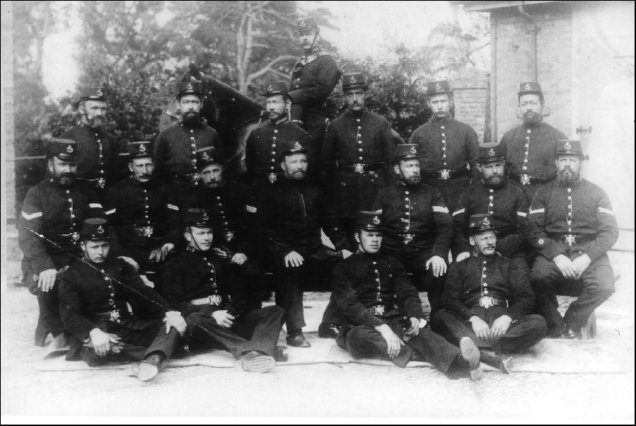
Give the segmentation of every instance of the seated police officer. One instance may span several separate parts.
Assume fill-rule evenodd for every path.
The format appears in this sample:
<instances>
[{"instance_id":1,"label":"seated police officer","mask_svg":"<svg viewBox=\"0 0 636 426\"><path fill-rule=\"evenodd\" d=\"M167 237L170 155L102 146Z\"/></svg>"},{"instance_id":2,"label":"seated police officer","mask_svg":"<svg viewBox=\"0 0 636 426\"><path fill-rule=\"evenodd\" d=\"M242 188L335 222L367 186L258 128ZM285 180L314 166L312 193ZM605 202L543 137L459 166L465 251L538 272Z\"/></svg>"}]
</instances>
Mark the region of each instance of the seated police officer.
<instances>
[{"instance_id":1,"label":"seated police officer","mask_svg":"<svg viewBox=\"0 0 636 426\"><path fill-rule=\"evenodd\" d=\"M152 380L171 356L186 328L186 324L180 313L171 310L167 302L153 290L145 285L132 266L121 259L112 259L110 255L110 235L104 219L85 219L81 233L81 247L84 259L75 263L61 275L59 295L61 316L64 330L71 338L71 350L67 357L68 361L80 358L93 367L111 360L130 358L142 360L138 372L138 378L143 381ZM132 313L127 306L132 307Z\"/></svg>"},{"instance_id":2,"label":"seated police officer","mask_svg":"<svg viewBox=\"0 0 636 426\"><path fill-rule=\"evenodd\" d=\"M548 324L548 336L555 337L580 338L582 328L593 311L611 296L614 290L613 271L606 252L617 242L618 234L617 223L608 197L603 189L581 177L580 173L583 154L580 141L561 140L557 144L557 178L552 182L538 189L530 207L528 218L529 242L538 253L531 270L531 282L537 298L537 312L544 316ZM571 303L564 317L559 314L556 295L566 287L571 287L581 286L576 302Z\"/></svg>"},{"instance_id":3,"label":"seated police officer","mask_svg":"<svg viewBox=\"0 0 636 426\"><path fill-rule=\"evenodd\" d=\"M348 351L355 357L372 357L388 359L402 368L415 356L430 363L443 372L450 375L470 371L471 378L478 380L482 374L479 362L479 351L469 337L461 339L459 348L451 344L442 337L429 329L422 327L424 315L417 290L410 282L401 263L394 258L380 253L383 237L379 212L362 212L358 214L355 237L358 243L357 252L337 265L334 271L334 294L338 308L346 319L337 338L337 344Z\"/></svg>"},{"instance_id":4,"label":"seated police officer","mask_svg":"<svg viewBox=\"0 0 636 426\"><path fill-rule=\"evenodd\" d=\"M234 357L240 360L243 370L253 372L267 372L275 366L276 344L282 327L283 309L276 306L250 310L246 309L243 281L232 279L232 271L224 267L211 250L213 239L213 229L207 212L203 209L193 209L186 210L184 217L185 230L184 235L188 243L187 250L168 263L164 269L160 291L172 306L179 310L186 318L190 325L188 339L189 346L193 349L221 348L231 352Z\"/></svg>"},{"instance_id":5,"label":"seated police officer","mask_svg":"<svg viewBox=\"0 0 636 426\"><path fill-rule=\"evenodd\" d=\"M480 349L481 361L508 372L508 359L500 355L520 352L532 346L546 335L546 321L540 316L531 314L534 307L534 295L528 281L528 268L524 259L504 257L496 251L497 243L497 236L493 218L487 214L477 214L470 217L470 243L473 248L472 256L451 265L442 296L442 309L434 315L431 324L433 329L455 344L465 337L470 337Z\"/></svg>"}]
</instances>

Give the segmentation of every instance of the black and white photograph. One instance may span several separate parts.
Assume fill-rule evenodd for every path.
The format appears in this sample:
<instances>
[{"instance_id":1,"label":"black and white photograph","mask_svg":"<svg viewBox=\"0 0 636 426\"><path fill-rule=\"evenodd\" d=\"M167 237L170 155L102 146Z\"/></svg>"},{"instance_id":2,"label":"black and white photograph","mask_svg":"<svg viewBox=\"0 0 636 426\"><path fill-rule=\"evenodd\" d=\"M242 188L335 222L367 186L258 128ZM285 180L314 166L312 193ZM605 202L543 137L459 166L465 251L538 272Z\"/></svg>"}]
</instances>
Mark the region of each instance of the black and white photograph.
<instances>
[{"instance_id":1,"label":"black and white photograph","mask_svg":"<svg viewBox=\"0 0 636 426\"><path fill-rule=\"evenodd\" d=\"M634 365L635 36L634 1L1 1L1 415L3 424L188 423L298 424L471 424L634 424Z\"/></svg>"}]
</instances>

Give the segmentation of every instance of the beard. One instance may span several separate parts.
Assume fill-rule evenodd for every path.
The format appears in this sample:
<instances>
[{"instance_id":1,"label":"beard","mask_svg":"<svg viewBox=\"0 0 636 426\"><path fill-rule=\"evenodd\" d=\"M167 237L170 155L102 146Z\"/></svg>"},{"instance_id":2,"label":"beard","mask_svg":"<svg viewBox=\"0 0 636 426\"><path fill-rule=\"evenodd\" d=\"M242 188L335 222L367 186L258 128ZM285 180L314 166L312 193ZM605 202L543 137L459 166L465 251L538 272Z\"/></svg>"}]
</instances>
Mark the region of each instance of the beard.
<instances>
[{"instance_id":1,"label":"beard","mask_svg":"<svg viewBox=\"0 0 636 426\"><path fill-rule=\"evenodd\" d=\"M64 173L55 178L59 184L60 185L65 187L73 185L75 181L76 175L76 173Z\"/></svg>"},{"instance_id":2,"label":"beard","mask_svg":"<svg viewBox=\"0 0 636 426\"><path fill-rule=\"evenodd\" d=\"M85 119L88 124L88 128L89 127L93 129L101 129L104 127L105 123L105 118L101 116L95 116L91 117L85 116Z\"/></svg>"},{"instance_id":3,"label":"beard","mask_svg":"<svg viewBox=\"0 0 636 426\"><path fill-rule=\"evenodd\" d=\"M408 186L416 186L420 184L421 180L421 176L419 174L417 175L413 175L407 178L405 177L402 179L404 183Z\"/></svg>"},{"instance_id":4,"label":"beard","mask_svg":"<svg viewBox=\"0 0 636 426\"><path fill-rule=\"evenodd\" d=\"M541 114L529 111L530 112L525 112L523 115L523 121L524 123L529 125L536 124L540 122L542 118Z\"/></svg>"},{"instance_id":5,"label":"beard","mask_svg":"<svg viewBox=\"0 0 636 426\"><path fill-rule=\"evenodd\" d=\"M289 175L290 179L295 180L300 180L304 179L306 175L306 171L304 170L294 170L296 171L292 171Z\"/></svg>"},{"instance_id":6,"label":"beard","mask_svg":"<svg viewBox=\"0 0 636 426\"><path fill-rule=\"evenodd\" d=\"M557 181L560 185L564 186L568 186L577 183L580 179L580 173L573 171L567 166L565 169L558 172L557 177Z\"/></svg>"},{"instance_id":7,"label":"beard","mask_svg":"<svg viewBox=\"0 0 636 426\"><path fill-rule=\"evenodd\" d=\"M273 122L275 122L282 118L285 115L285 111L278 113L280 112L272 111L268 111L269 120Z\"/></svg>"},{"instance_id":8,"label":"beard","mask_svg":"<svg viewBox=\"0 0 636 426\"><path fill-rule=\"evenodd\" d=\"M201 118L200 113L192 111L190 111L183 114L182 120L184 124L197 124L201 122Z\"/></svg>"},{"instance_id":9,"label":"beard","mask_svg":"<svg viewBox=\"0 0 636 426\"><path fill-rule=\"evenodd\" d=\"M484 178L484 183L487 187L496 188L500 188L504 186L506 182L506 180L504 176L498 175L493 175L488 178Z\"/></svg>"}]
</instances>

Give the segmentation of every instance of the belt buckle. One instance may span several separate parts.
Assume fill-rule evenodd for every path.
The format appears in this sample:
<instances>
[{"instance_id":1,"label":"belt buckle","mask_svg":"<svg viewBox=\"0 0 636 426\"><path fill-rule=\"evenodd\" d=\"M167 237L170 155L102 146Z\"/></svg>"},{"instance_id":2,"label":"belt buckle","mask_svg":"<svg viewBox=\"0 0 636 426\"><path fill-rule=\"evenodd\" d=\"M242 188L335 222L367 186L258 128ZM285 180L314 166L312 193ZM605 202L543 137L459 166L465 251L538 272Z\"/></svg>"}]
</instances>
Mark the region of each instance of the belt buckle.
<instances>
[{"instance_id":1,"label":"belt buckle","mask_svg":"<svg viewBox=\"0 0 636 426\"><path fill-rule=\"evenodd\" d=\"M364 164L360 163L356 163L355 165L354 163L354 172L359 174L363 174L364 172Z\"/></svg>"},{"instance_id":2,"label":"belt buckle","mask_svg":"<svg viewBox=\"0 0 636 426\"><path fill-rule=\"evenodd\" d=\"M269 182L273 184L274 183L276 182L277 178L277 177L276 173L272 173L274 172L268 174L268 176Z\"/></svg>"},{"instance_id":3,"label":"belt buckle","mask_svg":"<svg viewBox=\"0 0 636 426\"><path fill-rule=\"evenodd\" d=\"M521 174L520 177L520 183L523 185L530 185L531 183L531 179L529 175L527 174Z\"/></svg>"},{"instance_id":4,"label":"belt buckle","mask_svg":"<svg viewBox=\"0 0 636 426\"><path fill-rule=\"evenodd\" d=\"M576 243L577 236L572 234L566 234L565 237L565 243L569 245L570 247Z\"/></svg>"},{"instance_id":5,"label":"belt buckle","mask_svg":"<svg viewBox=\"0 0 636 426\"><path fill-rule=\"evenodd\" d=\"M443 169L439 171L441 181L442 180L446 180L450 179L451 175L450 177L451 171L448 169Z\"/></svg>"},{"instance_id":6,"label":"belt buckle","mask_svg":"<svg viewBox=\"0 0 636 426\"><path fill-rule=\"evenodd\" d=\"M225 234L225 239L228 243L234 239L234 232L230 230L228 230Z\"/></svg>"},{"instance_id":7,"label":"belt buckle","mask_svg":"<svg viewBox=\"0 0 636 426\"><path fill-rule=\"evenodd\" d=\"M479 306L484 308L487 309L493 306L495 306L495 301L493 297L489 296L481 296L479 300Z\"/></svg>"},{"instance_id":8,"label":"belt buckle","mask_svg":"<svg viewBox=\"0 0 636 426\"><path fill-rule=\"evenodd\" d=\"M414 238L414 234L406 233L404 233L402 238L405 245L407 245L411 242L412 242Z\"/></svg>"},{"instance_id":9,"label":"belt buckle","mask_svg":"<svg viewBox=\"0 0 636 426\"><path fill-rule=\"evenodd\" d=\"M80 240L80 236L78 232L72 232L70 236L74 244L75 244Z\"/></svg>"},{"instance_id":10,"label":"belt buckle","mask_svg":"<svg viewBox=\"0 0 636 426\"><path fill-rule=\"evenodd\" d=\"M118 310L108 311L109 316L109 320L115 322L119 322L120 318L120 314Z\"/></svg>"},{"instance_id":11,"label":"belt buckle","mask_svg":"<svg viewBox=\"0 0 636 426\"><path fill-rule=\"evenodd\" d=\"M209 305L214 306L218 306L220 305L222 300L220 296L217 294L212 295L208 296L208 301Z\"/></svg>"},{"instance_id":12,"label":"belt buckle","mask_svg":"<svg viewBox=\"0 0 636 426\"><path fill-rule=\"evenodd\" d=\"M148 237L148 238L152 236L154 232L154 230L153 226L143 226L142 229L143 236Z\"/></svg>"},{"instance_id":13,"label":"belt buckle","mask_svg":"<svg viewBox=\"0 0 636 426\"><path fill-rule=\"evenodd\" d=\"M107 179L99 177L96 182L96 186L102 189L104 189L106 185L106 180Z\"/></svg>"},{"instance_id":14,"label":"belt buckle","mask_svg":"<svg viewBox=\"0 0 636 426\"><path fill-rule=\"evenodd\" d=\"M376 315L380 315L380 316L385 314L385 306L383 305L373 305L373 314Z\"/></svg>"}]
</instances>

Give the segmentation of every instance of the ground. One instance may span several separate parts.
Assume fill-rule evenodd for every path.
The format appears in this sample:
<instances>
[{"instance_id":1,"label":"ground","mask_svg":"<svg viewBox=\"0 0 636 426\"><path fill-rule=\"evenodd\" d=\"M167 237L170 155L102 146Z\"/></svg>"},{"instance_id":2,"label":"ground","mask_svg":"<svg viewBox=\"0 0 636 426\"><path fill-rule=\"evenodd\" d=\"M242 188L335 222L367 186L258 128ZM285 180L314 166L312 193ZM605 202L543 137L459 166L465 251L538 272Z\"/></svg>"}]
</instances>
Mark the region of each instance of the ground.
<instances>
[{"instance_id":1,"label":"ground","mask_svg":"<svg viewBox=\"0 0 636 426\"><path fill-rule=\"evenodd\" d=\"M271 422L281 417L302 422L312 418L331 423L336 418L373 418L369 422L390 421L382 418L399 418L392 421L441 422L456 421L483 422L490 419L496 422L634 422L634 318L634 253L611 253L617 274L621 274L616 293L597 312L599 335L594 343L581 343L581 348L590 348L594 351L582 373L554 373L520 372L504 375L494 371L486 372L482 381L475 383L467 379L450 380L434 369L426 367L400 369L394 366L378 366L355 364L327 364L285 366L263 375L245 373L232 368L188 367L166 369L154 382L142 383L130 375L129 369L110 370L43 372L36 369L42 362L42 350L33 346L32 340L36 319L36 300L24 289L12 285L17 276L17 264L3 265L2 319L2 421L21 420L17 416L47 416L37 420L51 422L59 421L56 416L102 416L104 421L116 421L113 417L132 416L151 416L185 423L196 417L213 417L250 418L243 421ZM321 313L308 308L308 330L315 330ZM326 298L326 294L306 294L307 305ZM602 374L609 360L619 370Z\"/></svg>"}]
</instances>

